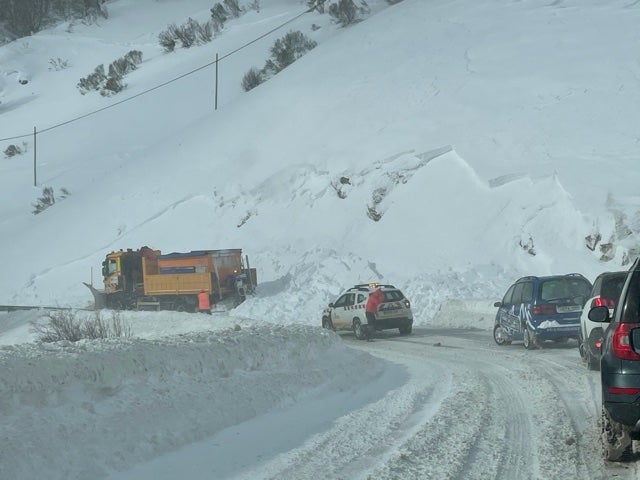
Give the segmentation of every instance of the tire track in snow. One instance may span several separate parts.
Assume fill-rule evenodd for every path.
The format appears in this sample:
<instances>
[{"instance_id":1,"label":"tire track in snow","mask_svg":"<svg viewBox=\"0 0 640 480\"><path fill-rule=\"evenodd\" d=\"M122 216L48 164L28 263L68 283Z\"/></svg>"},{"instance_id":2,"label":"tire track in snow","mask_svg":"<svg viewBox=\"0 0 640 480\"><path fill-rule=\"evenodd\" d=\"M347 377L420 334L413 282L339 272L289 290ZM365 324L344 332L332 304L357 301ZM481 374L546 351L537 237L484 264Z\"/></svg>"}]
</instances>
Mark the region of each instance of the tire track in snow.
<instances>
[{"instance_id":1,"label":"tire track in snow","mask_svg":"<svg viewBox=\"0 0 640 480\"><path fill-rule=\"evenodd\" d=\"M594 401L594 382L581 369L579 358L566 348L543 351L526 351L519 345L498 348L490 339L478 341L462 330L459 335L448 331L436 345L448 344L449 348L430 349L433 338L425 335L394 341L396 349L401 342L403 353L412 353L429 361L446 362L453 375L452 394L441 404L441 408L415 435L408 439L386 463L369 475L369 479L425 478L518 480L523 479L548 480L564 480L570 478L601 479L610 478L612 472L604 467L596 447L597 439L579 435L580 426L590 422L581 418L599 402ZM634 469L616 469L617 478L633 478ZM384 346L385 351L394 347Z\"/></svg>"},{"instance_id":2,"label":"tire track in snow","mask_svg":"<svg viewBox=\"0 0 640 480\"><path fill-rule=\"evenodd\" d=\"M599 372L592 372L587 370L580 360L577 352L571 352L577 354L575 359L568 358L569 363L557 361L556 357L540 356L540 371L553 385L556 393L563 403L575 435L577 460L576 465L576 478L587 479L603 479L610 478L612 473L598 471L606 464L602 458L599 436L600 432L599 421L601 402L594 400L600 397ZM575 392L587 388L593 395L585 398L580 397L576 398ZM637 473L637 468L635 464L630 464L633 470Z\"/></svg>"},{"instance_id":3,"label":"tire track in snow","mask_svg":"<svg viewBox=\"0 0 640 480\"><path fill-rule=\"evenodd\" d=\"M530 461L525 461L522 455L528 445L532 429L531 421L525 413L527 399L510 379L508 370L489 362L474 362L471 369L467 358L454 351L441 350L447 357L447 364L454 369L454 389L440 411L413 437L400 447L400 453L368 478L373 479L417 478L482 479L486 478L510 480L524 478L531 478Z\"/></svg>"},{"instance_id":4,"label":"tire track in snow","mask_svg":"<svg viewBox=\"0 0 640 480\"><path fill-rule=\"evenodd\" d=\"M411 370L411 379L400 388L389 392L384 398L367 405L337 420L329 430L313 436L298 448L277 456L256 468L233 478L238 479L276 479L315 480L319 478L350 479L360 478L386 458L417 429L426 418L430 418L438 408L442 400L447 397L452 379L447 368L437 368L409 356L401 361Z\"/></svg>"}]
</instances>

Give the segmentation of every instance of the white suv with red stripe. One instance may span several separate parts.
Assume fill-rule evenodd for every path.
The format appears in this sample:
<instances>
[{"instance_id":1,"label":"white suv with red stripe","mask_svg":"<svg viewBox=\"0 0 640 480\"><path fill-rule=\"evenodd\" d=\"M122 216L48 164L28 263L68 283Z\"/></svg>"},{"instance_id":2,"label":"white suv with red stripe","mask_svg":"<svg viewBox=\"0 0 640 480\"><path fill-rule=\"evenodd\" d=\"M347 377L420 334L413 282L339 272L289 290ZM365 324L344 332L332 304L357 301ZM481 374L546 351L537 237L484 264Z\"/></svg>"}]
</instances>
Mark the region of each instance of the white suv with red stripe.
<instances>
[{"instance_id":1,"label":"white suv with red stripe","mask_svg":"<svg viewBox=\"0 0 640 480\"><path fill-rule=\"evenodd\" d=\"M402 335L410 334L412 330L413 318L410 302L399 289L391 285L384 285L376 283L355 285L347 290L325 308L322 314L322 327L334 330L353 330L357 339L365 339L374 331L398 328ZM376 288L380 288L384 294L384 299L378 310L375 325L368 325L365 311L365 307L368 297Z\"/></svg>"}]
</instances>

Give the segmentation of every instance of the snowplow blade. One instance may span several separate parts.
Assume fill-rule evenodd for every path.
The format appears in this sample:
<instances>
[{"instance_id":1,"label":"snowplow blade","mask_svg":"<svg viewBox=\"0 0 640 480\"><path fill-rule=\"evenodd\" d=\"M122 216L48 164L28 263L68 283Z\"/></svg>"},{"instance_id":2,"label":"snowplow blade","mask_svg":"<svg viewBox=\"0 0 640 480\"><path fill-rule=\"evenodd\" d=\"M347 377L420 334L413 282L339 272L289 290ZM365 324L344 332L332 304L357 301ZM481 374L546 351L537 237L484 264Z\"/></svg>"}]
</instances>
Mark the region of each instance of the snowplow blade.
<instances>
[{"instance_id":1,"label":"snowplow blade","mask_svg":"<svg viewBox=\"0 0 640 480\"><path fill-rule=\"evenodd\" d=\"M93 287L93 285L83 282L86 287L89 288L93 295L94 299L94 310L98 310L101 309L106 308L106 293Z\"/></svg>"}]
</instances>

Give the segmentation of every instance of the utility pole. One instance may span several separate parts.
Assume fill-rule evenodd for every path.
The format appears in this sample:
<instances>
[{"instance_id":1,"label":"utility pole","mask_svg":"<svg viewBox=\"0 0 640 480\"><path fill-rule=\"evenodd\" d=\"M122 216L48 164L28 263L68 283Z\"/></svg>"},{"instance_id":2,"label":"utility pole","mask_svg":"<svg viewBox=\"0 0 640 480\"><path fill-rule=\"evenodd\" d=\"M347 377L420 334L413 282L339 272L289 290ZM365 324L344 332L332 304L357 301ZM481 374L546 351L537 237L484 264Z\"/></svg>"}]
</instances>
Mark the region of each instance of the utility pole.
<instances>
[{"instance_id":1,"label":"utility pole","mask_svg":"<svg viewBox=\"0 0 640 480\"><path fill-rule=\"evenodd\" d=\"M215 70L215 110L217 110L218 98L218 53L216 53Z\"/></svg>"},{"instance_id":2,"label":"utility pole","mask_svg":"<svg viewBox=\"0 0 640 480\"><path fill-rule=\"evenodd\" d=\"M33 142L34 146L33 147L34 152L33 153L33 160L34 180L34 187L37 186L37 177L36 160L37 156L36 155L36 136L37 138L36 132L36 128L34 125Z\"/></svg>"}]
</instances>

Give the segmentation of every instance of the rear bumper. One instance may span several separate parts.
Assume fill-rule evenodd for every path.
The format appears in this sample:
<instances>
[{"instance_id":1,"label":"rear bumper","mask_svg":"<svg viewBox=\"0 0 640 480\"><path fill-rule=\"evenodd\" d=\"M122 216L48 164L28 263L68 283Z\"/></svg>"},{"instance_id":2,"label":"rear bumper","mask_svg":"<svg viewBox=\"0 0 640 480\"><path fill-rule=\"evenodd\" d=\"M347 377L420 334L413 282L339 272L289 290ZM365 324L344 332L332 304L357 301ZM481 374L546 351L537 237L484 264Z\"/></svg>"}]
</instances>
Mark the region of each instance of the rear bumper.
<instances>
[{"instance_id":1,"label":"rear bumper","mask_svg":"<svg viewBox=\"0 0 640 480\"><path fill-rule=\"evenodd\" d=\"M628 403L612 402L604 401L604 407L607 411L613 420L629 427L635 431L640 431L640 403L637 402L633 403Z\"/></svg>"},{"instance_id":2,"label":"rear bumper","mask_svg":"<svg viewBox=\"0 0 640 480\"><path fill-rule=\"evenodd\" d=\"M401 328L412 326L413 322L413 318L405 317L399 317L397 318L381 319L377 319L375 323L375 329L378 330Z\"/></svg>"},{"instance_id":3,"label":"rear bumper","mask_svg":"<svg viewBox=\"0 0 640 480\"><path fill-rule=\"evenodd\" d=\"M577 339L579 336L580 328L580 324L563 325L556 327L545 328L537 327L534 330L537 337L542 340L550 340L564 338L573 338Z\"/></svg>"},{"instance_id":4,"label":"rear bumper","mask_svg":"<svg viewBox=\"0 0 640 480\"><path fill-rule=\"evenodd\" d=\"M614 421L636 429L640 428L640 394L611 393L610 388L619 388L636 389L640 388L640 374L612 372L611 365L605 364L604 369L601 373L601 382L603 401L603 405Z\"/></svg>"}]
</instances>

